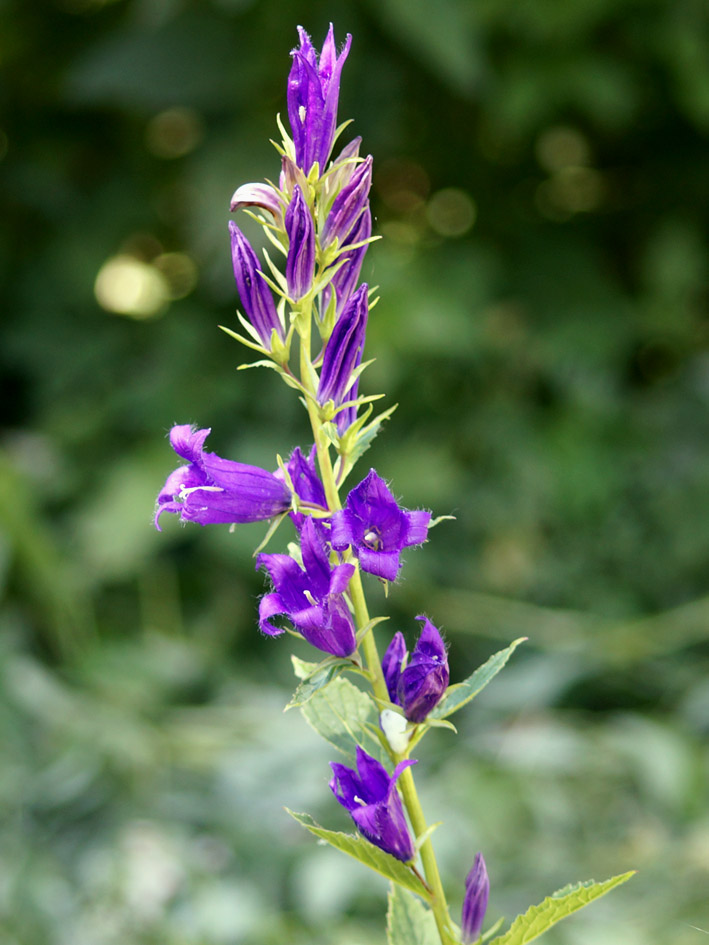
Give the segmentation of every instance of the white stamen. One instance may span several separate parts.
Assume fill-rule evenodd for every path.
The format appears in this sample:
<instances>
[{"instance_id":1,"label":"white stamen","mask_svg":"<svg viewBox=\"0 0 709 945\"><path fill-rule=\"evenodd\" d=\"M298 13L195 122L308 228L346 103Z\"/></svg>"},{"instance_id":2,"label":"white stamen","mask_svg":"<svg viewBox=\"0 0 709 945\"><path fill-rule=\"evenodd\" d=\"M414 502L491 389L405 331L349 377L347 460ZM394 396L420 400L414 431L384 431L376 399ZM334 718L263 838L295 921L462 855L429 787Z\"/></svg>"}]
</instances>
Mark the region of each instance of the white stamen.
<instances>
[{"instance_id":1,"label":"white stamen","mask_svg":"<svg viewBox=\"0 0 709 945\"><path fill-rule=\"evenodd\" d=\"M305 121L306 114L306 110L305 106L301 105L300 107L299 105L299 115L301 122Z\"/></svg>"}]
</instances>

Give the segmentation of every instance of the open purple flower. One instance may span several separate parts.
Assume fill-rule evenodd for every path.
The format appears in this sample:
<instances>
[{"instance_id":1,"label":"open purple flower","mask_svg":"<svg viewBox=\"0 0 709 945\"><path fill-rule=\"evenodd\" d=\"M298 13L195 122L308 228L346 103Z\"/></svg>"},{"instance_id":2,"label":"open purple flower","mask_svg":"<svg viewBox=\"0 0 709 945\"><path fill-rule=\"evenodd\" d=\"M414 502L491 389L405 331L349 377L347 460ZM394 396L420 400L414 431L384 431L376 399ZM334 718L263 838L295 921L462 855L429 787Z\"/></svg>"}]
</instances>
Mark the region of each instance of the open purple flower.
<instances>
[{"instance_id":1,"label":"open purple flower","mask_svg":"<svg viewBox=\"0 0 709 945\"><path fill-rule=\"evenodd\" d=\"M479 939L488 902L490 885L485 863L482 853L478 852L475 857L473 866L466 878L464 900L462 910L461 932L463 945L470 945Z\"/></svg>"},{"instance_id":2,"label":"open purple flower","mask_svg":"<svg viewBox=\"0 0 709 945\"><path fill-rule=\"evenodd\" d=\"M334 776L329 785L338 801L349 811L358 829L370 842L403 862L408 862L414 858L415 850L406 822L401 801L396 788L396 781L405 768L416 763L413 759L402 761L390 776L379 762L358 746L356 751L357 771L338 763L330 763Z\"/></svg>"},{"instance_id":3,"label":"open purple flower","mask_svg":"<svg viewBox=\"0 0 709 945\"><path fill-rule=\"evenodd\" d=\"M295 147L296 164L307 174L314 163L318 162L321 175L324 170L332 149L337 121L337 112L341 71L350 48L351 36L347 35L345 45L339 56L337 54L333 28L331 24L320 54L315 50L308 35L302 27L298 27L300 46L292 51L293 63L288 79L287 96L288 113Z\"/></svg>"},{"instance_id":4,"label":"open purple flower","mask_svg":"<svg viewBox=\"0 0 709 945\"><path fill-rule=\"evenodd\" d=\"M257 257L249 242L235 223L230 220L229 225L231 237L233 268L242 307L247 317L257 332L265 348L270 351L273 329L283 341L283 328L274 303L272 294L265 280Z\"/></svg>"},{"instance_id":5,"label":"open purple flower","mask_svg":"<svg viewBox=\"0 0 709 945\"><path fill-rule=\"evenodd\" d=\"M449 680L449 670L446 649L438 629L425 617L419 615L418 620L424 621L424 625L407 666L408 654L403 636L399 631L395 634L382 660L382 667L391 701L403 708L406 718L415 723L422 722L445 693Z\"/></svg>"},{"instance_id":6,"label":"open purple flower","mask_svg":"<svg viewBox=\"0 0 709 945\"><path fill-rule=\"evenodd\" d=\"M286 263L286 275L288 292L292 299L298 300L308 293L312 287L315 268L315 235L313 219L300 187L296 185L293 192L293 196L285 216L285 227L289 240L289 245Z\"/></svg>"},{"instance_id":7,"label":"open purple flower","mask_svg":"<svg viewBox=\"0 0 709 945\"><path fill-rule=\"evenodd\" d=\"M356 650L356 638L353 620L343 594L355 569L351 564L341 564L331 568L327 548L312 518L306 518L301 531L301 548L303 568L290 556L282 554L258 554L256 568L264 567L272 579L275 590L261 598L259 609L259 626L262 632L271 636L281 635L285 631L271 622L274 616L286 616L307 641L319 649L340 657L350 656Z\"/></svg>"},{"instance_id":8,"label":"open purple flower","mask_svg":"<svg viewBox=\"0 0 709 945\"><path fill-rule=\"evenodd\" d=\"M211 429L195 430L191 425L175 425L170 432L170 442L176 454L190 462L170 474L158 497L154 524L159 531L159 517L164 512L179 514L183 521L192 521L203 525L215 523L243 523L269 519L287 510L291 504L291 494L282 479L264 469L224 459L213 453L205 453L202 447Z\"/></svg>"},{"instance_id":9,"label":"open purple flower","mask_svg":"<svg viewBox=\"0 0 709 945\"><path fill-rule=\"evenodd\" d=\"M431 513L427 511L411 511L400 508L383 479L372 468L366 478L349 493L344 508L333 515L331 534L332 548L341 552L349 546L358 558L363 570L386 580L395 580L401 567L400 555L403 548L423 543L426 539Z\"/></svg>"}]
</instances>

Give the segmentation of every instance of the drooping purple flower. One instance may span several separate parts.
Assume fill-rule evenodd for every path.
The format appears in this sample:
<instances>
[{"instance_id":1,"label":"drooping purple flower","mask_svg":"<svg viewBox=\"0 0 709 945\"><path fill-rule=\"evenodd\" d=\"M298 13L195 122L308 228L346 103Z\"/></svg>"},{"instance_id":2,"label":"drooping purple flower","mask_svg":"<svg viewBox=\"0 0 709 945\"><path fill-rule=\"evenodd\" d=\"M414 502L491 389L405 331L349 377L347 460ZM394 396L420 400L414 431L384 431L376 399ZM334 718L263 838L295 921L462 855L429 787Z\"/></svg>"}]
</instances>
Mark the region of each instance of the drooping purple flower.
<instances>
[{"instance_id":1,"label":"drooping purple flower","mask_svg":"<svg viewBox=\"0 0 709 945\"><path fill-rule=\"evenodd\" d=\"M324 404L331 399L336 407L350 399L349 393L354 385L352 374L361 362L364 345L368 313L368 286L364 282L351 297L335 324L323 354L323 361L316 398L319 404Z\"/></svg>"},{"instance_id":2,"label":"drooping purple flower","mask_svg":"<svg viewBox=\"0 0 709 945\"><path fill-rule=\"evenodd\" d=\"M364 211L368 206L368 199L372 176L372 158L370 154L365 161L356 166L348 182L340 191L336 197L324 223L321 241L324 247L336 239L342 244L346 239Z\"/></svg>"},{"instance_id":3,"label":"drooping purple flower","mask_svg":"<svg viewBox=\"0 0 709 945\"><path fill-rule=\"evenodd\" d=\"M293 196L285 215L285 227L289 242L286 264L286 276L288 292L292 299L298 300L308 293L312 287L315 267L315 233L313 219L300 187L296 185L293 192Z\"/></svg>"},{"instance_id":4,"label":"drooping purple flower","mask_svg":"<svg viewBox=\"0 0 709 945\"><path fill-rule=\"evenodd\" d=\"M301 531L301 549L303 566L286 554L258 554L256 568L264 567L272 579L275 590L261 598L259 609L259 626L262 632L271 636L281 635L285 631L271 622L274 616L286 616L307 641L319 649L339 657L348 657L356 650L356 637L353 619L343 595L355 568L349 564L341 564L331 567L327 548L312 518L306 518Z\"/></svg>"},{"instance_id":5,"label":"drooping purple flower","mask_svg":"<svg viewBox=\"0 0 709 945\"><path fill-rule=\"evenodd\" d=\"M303 503L326 510L328 506L324 487L318 475L315 462L316 452L317 447L313 446L308 457L303 454L299 447L295 448L286 466L288 472L295 491ZM291 512L290 516L299 532L306 520L311 518L302 512ZM316 530L319 525L316 521Z\"/></svg>"},{"instance_id":6,"label":"drooping purple flower","mask_svg":"<svg viewBox=\"0 0 709 945\"><path fill-rule=\"evenodd\" d=\"M290 492L283 481L273 474L261 468L224 459L213 453L204 452L203 445L211 429L195 430L191 425L175 425L170 432L170 442L176 454L190 462L170 474L158 497L154 524L159 531L159 518L163 512L179 514L182 521L191 521L203 525L217 523L244 523L269 519L287 510L291 504Z\"/></svg>"},{"instance_id":7,"label":"drooping purple flower","mask_svg":"<svg viewBox=\"0 0 709 945\"><path fill-rule=\"evenodd\" d=\"M338 763L330 763L334 776L329 785L338 801L349 811L358 829L370 842L403 862L408 862L414 858L415 850L406 822L401 801L396 786L396 781L405 768L416 763L412 758L398 763L391 777L379 762L358 746L356 753L357 771Z\"/></svg>"},{"instance_id":8,"label":"drooping purple flower","mask_svg":"<svg viewBox=\"0 0 709 945\"><path fill-rule=\"evenodd\" d=\"M257 332L265 348L271 350L272 331L275 329L280 339L284 339L283 328L277 313L271 292L264 278L257 256L246 238L234 222L230 220L229 225L234 273L242 307L247 317Z\"/></svg>"},{"instance_id":9,"label":"drooping purple flower","mask_svg":"<svg viewBox=\"0 0 709 945\"><path fill-rule=\"evenodd\" d=\"M485 863L482 853L478 852L475 857L473 866L467 876L465 883L465 892L462 910L461 930L462 942L466 945L470 945L479 939L488 902L490 885Z\"/></svg>"},{"instance_id":10,"label":"drooping purple flower","mask_svg":"<svg viewBox=\"0 0 709 945\"><path fill-rule=\"evenodd\" d=\"M426 539L431 513L427 511L411 511L400 508L383 479L372 468L368 475L349 494L344 508L333 515L330 541L334 550L343 551L349 546L358 558L363 570L386 580L395 580L401 567L400 555L403 548L423 543Z\"/></svg>"},{"instance_id":11,"label":"drooping purple flower","mask_svg":"<svg viewBox=\"0 0 709 945\"><path fill-rule=\"evenodd\" d=\"M422 722L434 706L439 702L446 690L449 680L449 670L446 649L438 629L424 615L415 618L422 621L424 625L407 666L408 654L403 636L399 631L395 634L382 660L382 668L391 701L403 708L406 718L415 723Z\"/></svg>"},{"instance_id":12,"label":"drooping purple flower","mask_svg":"<svg viewBox=\"0 0 709 945\"><path fill-rule=\"evenodd\" d=\"M270 212L278 224L283 222L283 201L273 186L266 183L253 182L240 185L231 197L230 208L232 212L244 207L255 206Z\"/></svg>"},{"instance_id":13,"label":"drooping purple flower","mask_svg":"<svg viewBox=\"0 0 709 945\"><path fill-rule=\"evenodd\" d=\"M318 162L321 175L324 170L332 149L337 121L337 112L341 71L350 48L351 36L347 35L345 44L339 56L337 54L333 28L331 24L319 57L308 35L302 27L298 27L300 46L292 51L293 63L288 79L287 98L288 113L295 147L296 162L307 175L314 163Z\"/></svg>"}]
</instances>

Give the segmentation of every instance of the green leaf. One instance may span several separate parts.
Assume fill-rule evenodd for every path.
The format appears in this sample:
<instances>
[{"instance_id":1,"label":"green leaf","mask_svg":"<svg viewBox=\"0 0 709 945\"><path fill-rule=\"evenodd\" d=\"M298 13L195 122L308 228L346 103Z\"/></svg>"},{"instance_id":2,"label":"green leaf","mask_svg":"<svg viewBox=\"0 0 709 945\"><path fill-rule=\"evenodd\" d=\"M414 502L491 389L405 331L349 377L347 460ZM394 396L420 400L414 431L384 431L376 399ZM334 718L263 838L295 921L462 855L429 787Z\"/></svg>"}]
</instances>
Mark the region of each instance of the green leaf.
<instances>
[{"instance_id":1,"label":"green leaf","mask_svg":"<svg viewBox=\"0 0 709 945\"><path fill-rule=\"evenodd\" d=\"M284 711L305 705L315 694L326 686L340 673L351 664L350 660L337 658L326 660L318 664L307 663L294 656L291 656L296 674L302 681L297 688L290 701L285 707ZM310 667L309 672L305 667Z\"/></svg>"},{"instance_id":2,"label":"green leaf","mask_svg":"<svg viewBox=\"0 0 709 945\"><path fill-rule=\"evenodd\" d=\"M461 683L450 687L442 701L434 709L431 713L432 719L442 719L452 714L473 699L497 674L505 665L512 654L519 644L525 641L527 637L521 637L516 640L507 648L496 653L491 657L469 677Z\"/></svg>"},{"instance_id":3,"label":"green leaf","mask_svg":"<svg viewBox=\"0 0 709 945\"><path fill-rule=\"evenodd\" d=\"M401 861L379 849L359 834L355 835L325 829L315 822L310 815L297 813L286 808L287 812L299 823L320 839L361 862L366 866L382 875L393 882L400 885L429 901L429 893L419 878Z\"/></svg>"},{"instance_id":4,"label":"green leaf","mask_svg":"<svg viewBox=\"0 0 709 945\"><path fill-rule=\"evenodd\" d=\"M351 764L355 763L357 745L361 745L366 751L385 765L389 763L388 755L379 741L368 729L368 724L378 729L378 712L371 698L346 679L337 676L330 684L316 692L300 709L306 720L316 732L346 756Z\"/></svg>"},{"instance_id":5,"label":"green leaf","mask_svg":"<svg viewBox=\"0 0 709 945\"><path fill-rule=\"evenodd\" d=\"M636 871L631 871L598 883L592 880L569 885L558 891L538 905L532 907L514 920L509 930L503 935L492 940L489 945L528 945L561 920L601 897L633 876Z\"/></svg>"},{"instance_id":6,"label":"green leaf","mask_svg":"<svg viewBox=\"0 0 709 945\"><path fill-rule=\"evenodd\" d=\"M396 885L392 885L388 897L387 924L387 945L441 945L432 911L425 906L419 899L414 897Z\"/></svg>"}]
</instances>

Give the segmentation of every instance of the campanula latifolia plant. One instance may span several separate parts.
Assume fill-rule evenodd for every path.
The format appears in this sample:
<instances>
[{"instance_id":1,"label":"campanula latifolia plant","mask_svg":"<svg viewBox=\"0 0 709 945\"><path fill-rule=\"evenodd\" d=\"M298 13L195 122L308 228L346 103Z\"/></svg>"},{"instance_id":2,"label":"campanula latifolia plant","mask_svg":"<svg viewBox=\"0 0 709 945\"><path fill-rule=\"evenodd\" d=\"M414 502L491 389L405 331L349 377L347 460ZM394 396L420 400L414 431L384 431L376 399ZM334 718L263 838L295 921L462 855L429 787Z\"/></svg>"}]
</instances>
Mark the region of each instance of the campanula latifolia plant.
<instances>
[{"instance_id":1,"label":"campanula latifolia plant","mask_svg":"<svg viewBox=\"0 0 709 945\"><path fill-rule=\"evenodd\" d=\"M351 482L353 470L394 408L375 413L376 395L360 393L367 325L376 298L360 277L363 260L373 239L369 198L373 157L360 155L361 140L339 141L348 123L337 124L340 78L350 50L351 37L338 49L332 25L319 52L301 27L288 78L286 97L290 134L280 121L280 172L276 182L241 184L232 196L231 209L248 213L259 222L272 251L256 252L235 221L229 224L241 330L223 329L260 357L253 364L274 369L305 406L312 429L313 445L295 449L287 460L275 457L272 471L224 458L203 449L210 431L177 424L170 433L171 446L186 463L170 474L158 496L155 525L166 512L201 525L271 522L256 554L256 567L267 574L269 587L258 604L258 628L267 636L299 635L315 649L311 663L292 657L298 684L291 702L340 755L332 764L331 792L352 819L355 834L322 828L307 813L291 815L316 836L389 879L388 945L409 945L414 927L418 945L458 945L490 940L491 945L524 945L545 932L550 926L628 879L630 872L600 883L589 881L566 887L516 918L509 929L495 937L503 919L483 934L491 887L484 855L471 849L468 877L450 878L451 893L463 906L459 925L450 914L428 824L418 798L413 772L426 774L411 753L431 730L453 727L448 718L474 698L506 664L521 639L495 654L467 679L450 685L449 655L441 633L429 616L419 615L420 631L410 653L401 630L382 641L384 614L372 619L365 598L363 574L380 610L403 568L402 551L423 545L436 522L429 511L405 509L375 468ZM286 552L263 551L282 523L289 529Z\"/></svg>"}]
</instances>

